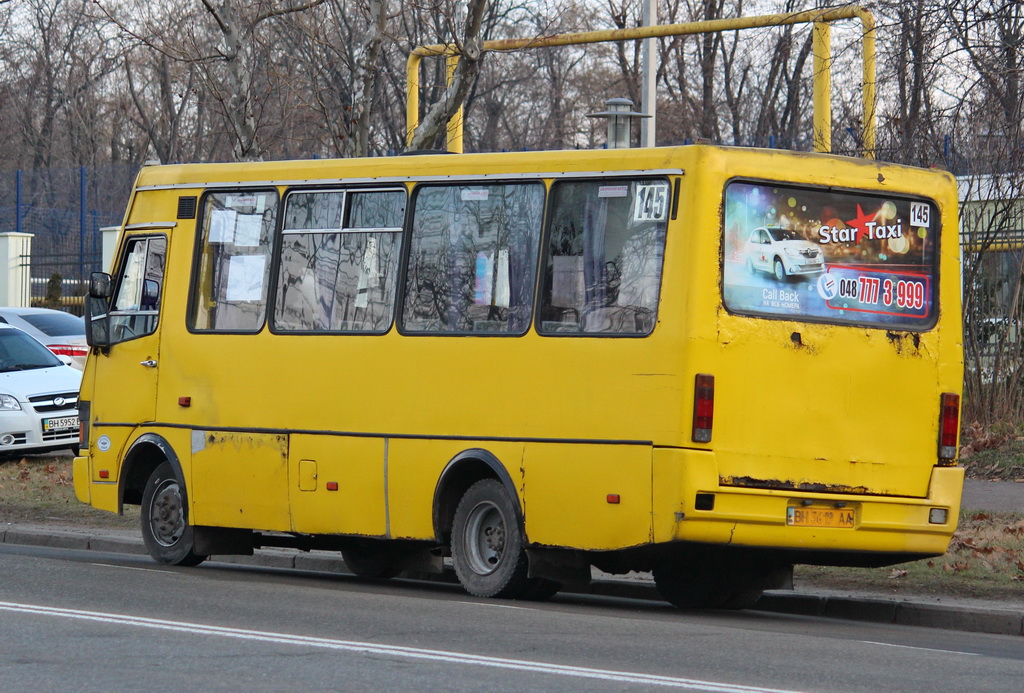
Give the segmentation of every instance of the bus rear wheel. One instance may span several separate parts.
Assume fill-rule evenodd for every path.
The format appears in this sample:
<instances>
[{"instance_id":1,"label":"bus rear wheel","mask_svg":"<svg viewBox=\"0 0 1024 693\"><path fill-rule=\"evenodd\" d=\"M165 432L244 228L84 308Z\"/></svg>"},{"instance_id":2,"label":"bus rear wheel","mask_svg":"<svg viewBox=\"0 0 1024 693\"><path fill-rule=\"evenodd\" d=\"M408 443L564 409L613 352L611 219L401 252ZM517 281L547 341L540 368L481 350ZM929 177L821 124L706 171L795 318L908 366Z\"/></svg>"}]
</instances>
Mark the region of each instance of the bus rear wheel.
<instances>
[{"instance_id":1,"label":"bus rear wheel","mask_svg":"<svg viewBox=\"0 0 1024 693\"><path fill-rule=\"evenodd\" d=\"M150 555L156 562L169 565L196 566L208 557L194 553L193 529L187 522L185 505L182 493L182 486L171 464L165 461L156 468L147 481L142 498L141 517L141 529L145 545Z\"/></svg>"},{"instance_id":2,"label":"bus rear wheel","mask_svg":"<svg viewBox=\"0 0 1024 693\"><path fill-rule=\"evenodd\" d=\"M500 482L494 479L484 479L473 484L462 497L455 511L451 541L451 555L456 574L464 589L473 596L484 597L516 598L527 596L533 584L528 577L528 560L514 502Z\"/></svg>"}]
</instances>

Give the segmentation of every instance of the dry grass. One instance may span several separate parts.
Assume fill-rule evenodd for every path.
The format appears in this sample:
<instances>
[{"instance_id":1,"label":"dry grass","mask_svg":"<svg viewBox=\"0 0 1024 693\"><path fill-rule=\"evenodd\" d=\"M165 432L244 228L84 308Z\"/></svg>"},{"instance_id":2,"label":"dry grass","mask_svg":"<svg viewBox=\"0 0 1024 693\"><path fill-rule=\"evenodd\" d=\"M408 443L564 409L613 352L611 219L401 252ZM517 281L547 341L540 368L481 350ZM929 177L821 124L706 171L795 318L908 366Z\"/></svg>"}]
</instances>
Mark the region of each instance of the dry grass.
<instances>
[{"instance_id":1,"label":"dry grass","mask_svg":"<svg viewBox=\"0 0 1024 693\"><path fill-rule=\"evenodd\" d=\"M796 572L797 586L804 585L844 590L864 590L894 595L927 595L992 599L1024 604L1024 516L1013 513L974 513L961 517L959 526L945 555L937 558L877 569L835 568L800 566Z\"/></svg>"},{"instance_id":2,"label":"dry grass","mask_svg":"<svg viewBox=\"0 0 1024 693\"><path fill-rule=\"evenodd\" d=\"M0 523L53 523L101 527L137 527L137 513L120 516L95 509L78 501L75 496L72 479L72 457L32 456L21 459L0 460Z\"/></svg>"}]
</instances>

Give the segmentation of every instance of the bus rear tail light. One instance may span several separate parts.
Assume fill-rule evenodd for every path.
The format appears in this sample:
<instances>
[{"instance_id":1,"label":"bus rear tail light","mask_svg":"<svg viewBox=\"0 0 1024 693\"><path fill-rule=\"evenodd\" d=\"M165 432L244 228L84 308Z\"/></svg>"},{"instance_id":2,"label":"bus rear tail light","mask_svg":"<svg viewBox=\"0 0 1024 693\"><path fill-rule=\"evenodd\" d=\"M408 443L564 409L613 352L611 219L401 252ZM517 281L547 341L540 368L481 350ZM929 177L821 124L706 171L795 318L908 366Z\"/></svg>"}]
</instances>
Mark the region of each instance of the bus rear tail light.
<instances>
[{"instance_id":1,"label":"bus rear tail light","mask_svg":"<svg viewBox=\"0 0 1024 693\"><path fill-rule=\"evenodd\" d=\"M958 451L959 415L959 409L960 399L958 395L953 393L943 393L941 397L939 429L939 446L938 450L939 464L949 465L954 463Z\"/></svg>"},{"instance_id":2,"label":"bus rear tail light","mask_svg":"<svg viewBox=\"0 0 1024 693\"><path fill-rule=\"evenodd\" d=\"M697 374L695 380L692 439L696 443L707 443L711 441L713 424L714 400L714 376L709 374Z\"/></svg>"}]
</instances>

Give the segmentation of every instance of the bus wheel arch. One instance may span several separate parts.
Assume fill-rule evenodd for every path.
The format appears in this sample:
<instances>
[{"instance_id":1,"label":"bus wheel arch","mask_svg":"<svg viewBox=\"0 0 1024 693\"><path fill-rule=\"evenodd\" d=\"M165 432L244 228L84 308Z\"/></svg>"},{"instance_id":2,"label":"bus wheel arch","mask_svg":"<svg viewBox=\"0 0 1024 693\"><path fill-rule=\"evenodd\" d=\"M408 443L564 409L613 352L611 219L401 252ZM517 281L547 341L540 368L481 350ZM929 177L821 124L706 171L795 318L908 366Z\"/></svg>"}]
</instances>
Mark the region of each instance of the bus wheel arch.
<instances>
[{"instance_id":1,"label":"bus wheel arch","mask_svg":"<svg viewBox=\"0 0 1024 693\"><path fill-rule=\"evenodd\" d=\"M456 510L461 500L471 486L481 480L489 478L499 481L505 488L512 498L516 499L515 508L519 525L524 523L513 481L507 470L497 457L488 451L481 449L469 449L460 453L450 460L442 472L435 487L433 502L433 525L436 539L443 546L449 545Z\"/></svg>"},{"instance_id":2,"label":"bus wheel arch","mask_svg":"<svg viewBox=\"0 0 1024 693\"><path fill-rule=\"evenodd\" d=\"M170 444L162 437L153 433L145 433L133 442L126 454L119 477L119 510L123 510L123 504L141 505L146 483L160 464L166 462L170 464L179 480L185 479L179 459ZM187 494L182 483L182 495L187 507Z\"/></svg>"}]
</instances>

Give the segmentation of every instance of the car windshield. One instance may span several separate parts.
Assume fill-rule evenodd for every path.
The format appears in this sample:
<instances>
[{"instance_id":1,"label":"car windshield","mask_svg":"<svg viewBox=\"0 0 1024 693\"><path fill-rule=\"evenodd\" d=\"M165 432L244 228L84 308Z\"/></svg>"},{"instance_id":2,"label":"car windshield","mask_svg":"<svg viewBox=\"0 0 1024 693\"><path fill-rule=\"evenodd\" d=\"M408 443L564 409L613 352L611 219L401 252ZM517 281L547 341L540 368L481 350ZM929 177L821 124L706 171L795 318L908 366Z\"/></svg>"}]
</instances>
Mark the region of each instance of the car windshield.
<instances>
[{"instance_id":1,"label":"car windshield","mask_svg":"<svg viewBox=\"0 0 1024 693\"><path fill-rule=\"evenodd\" d=\"M0 372L6 372L54 367L62 365L61 361L51 352L38 342L21 331L14 329L2 329L0 333Z\"/></svg>"},{"instance_id":2,"label":"car windshield","mask_svg":"<svg viewBox=\"0 0 1024 693\"><path fill-rule=\"evenodd\" d=\"M84 322L82 318L60 311L52 313L43 313L21 314L17 316L33 327L50 337L65 336L84 336Z\"/></svg>"},{"instance_id":3,"label":"car windshield","mask_svg":"<svg viewBox=\"0 0 1024 693\"><path fill-rule=\"evenodd\" d=\"M774 241L805 240L805 239L793 230L777 228L767 229L771 235Z\"/></svg>"}]
</instances>

